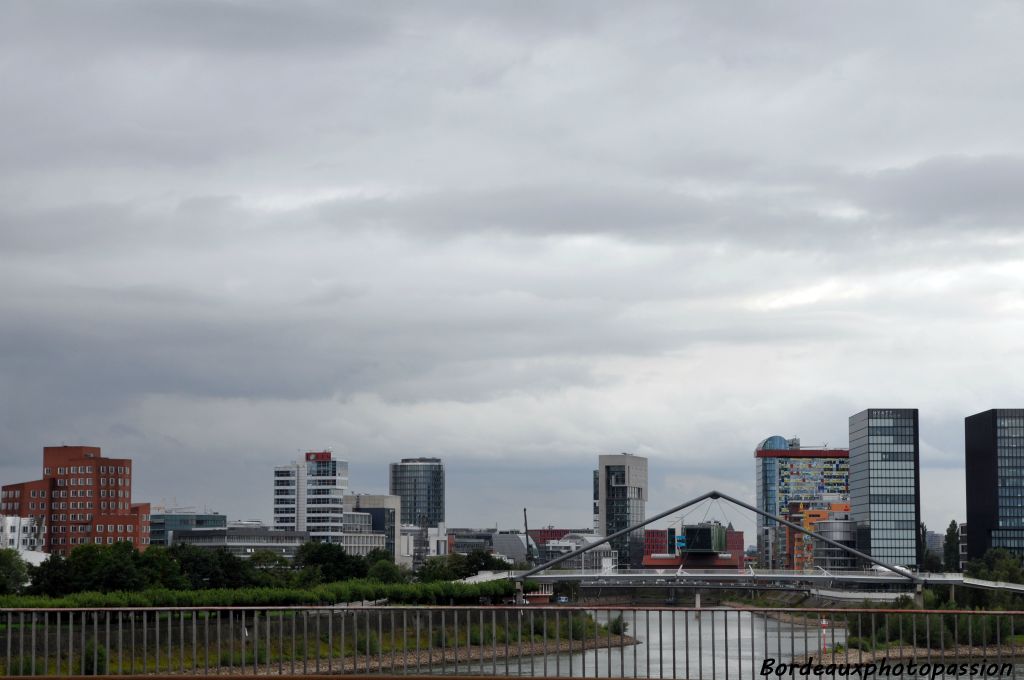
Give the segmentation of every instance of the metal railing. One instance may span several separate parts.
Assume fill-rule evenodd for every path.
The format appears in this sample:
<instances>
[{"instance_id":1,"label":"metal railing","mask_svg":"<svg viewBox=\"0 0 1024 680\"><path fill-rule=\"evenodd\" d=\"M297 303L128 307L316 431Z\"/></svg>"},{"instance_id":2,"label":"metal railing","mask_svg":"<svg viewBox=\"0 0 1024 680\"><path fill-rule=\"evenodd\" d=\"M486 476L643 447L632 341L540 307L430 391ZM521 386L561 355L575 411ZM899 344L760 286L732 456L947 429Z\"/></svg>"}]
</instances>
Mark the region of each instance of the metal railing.
<instances>
[{"instance_id":1,"label":"metal railing","mask_svg":"<svg viewBox=\"0 0 1024 680\"><path fill-rule=\"evenodd\" d=\"M481 607L314 607L90 609L21 609L0 611L0 675L264 675L329 674L487 675L674 678L757 678L793 666L822 664L826 676L829 664L875 665L876 670L901 664L907 675L912 662L917 675L931 677L940 663L944 674L952 667L980 668L979 676L1017 677L1017 661L1024 653L1024 612L871 609L600 607L551 606Z\"/></svg>"}]
</instances>

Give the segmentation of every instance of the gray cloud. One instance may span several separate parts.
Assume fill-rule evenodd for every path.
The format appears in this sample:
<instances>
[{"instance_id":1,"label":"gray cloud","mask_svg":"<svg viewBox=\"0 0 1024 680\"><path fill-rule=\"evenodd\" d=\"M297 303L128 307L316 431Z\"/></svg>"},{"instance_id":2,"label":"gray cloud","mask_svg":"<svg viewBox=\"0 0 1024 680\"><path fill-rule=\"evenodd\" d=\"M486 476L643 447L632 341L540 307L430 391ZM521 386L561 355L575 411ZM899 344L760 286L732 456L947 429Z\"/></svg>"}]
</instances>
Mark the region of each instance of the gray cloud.
<instances>
[{"instance_id":1,"label":"gray cloud","mask_svg":"<svg viewBox=\"0 0 1024 680\"><path fill-rule=\"evenodd\" d=\"M1024 12L1012 5L848 4L821 13L756 2L741 12L709 4L516 3L494 7L457 3L367 8L326 3L7 3L0 15L0 298L0 479L32 476L44 444L83 442L137 458L140 494L266 518L269 468L303 448L330 446L353 463L354 486L382 491L384 463L404 455L441 455L450 461L455 525L481 517L517 526L524 501L543 523L587 524L589 471L598 452L633 450L649 456L657 478L651 509L715 487L752 494L752 446L772 432L843 446L848 414L878 403L922 408L928 525L943 526L962 509L962 416L984 408L1016 405L1024 252L1019 34ZM198 480L185 463L204 467Z\"/></svg>"},{"instance_id":2,"label":"gray cloud","mask_svg":"<svg viewBox=\"0 0 1024 680\"><path fill-rule=\"evenodd\" d=\"M965 227L1020 234L1024 226L1021 219L1024 200L1019 189L1024 181L1024 158L1017 156L943 156L931 158L909 167L888 169L875 174L857 192L869 209L892 222L915 227Z\"/></svg>"}]
</instances>

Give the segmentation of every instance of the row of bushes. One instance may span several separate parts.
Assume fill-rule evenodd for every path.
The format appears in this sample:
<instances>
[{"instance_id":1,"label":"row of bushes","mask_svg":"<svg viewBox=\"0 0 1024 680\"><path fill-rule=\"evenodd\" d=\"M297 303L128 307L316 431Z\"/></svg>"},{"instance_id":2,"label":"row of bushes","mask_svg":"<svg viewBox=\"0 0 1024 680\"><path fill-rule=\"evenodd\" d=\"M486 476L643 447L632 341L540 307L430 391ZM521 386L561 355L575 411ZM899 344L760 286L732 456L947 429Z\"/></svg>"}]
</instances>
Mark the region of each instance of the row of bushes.
<instances>
[{"instance_id":1,"label":"row of bushes","mask_svg":"<svg viewBox=\"0 0 1024 680\"><path fill-rule=\"evenodd\" d=\"M133 592L81 592L58 597L39 595L16 595L0 596L0 608L183 607L327 605L351 602L385 600L397 604L478 604L481 598L498 599L513 595L515 587L511 581L503 580L472 584L453 582L405 583L384 583L369 579L355 579L305 588L254 588L191 590L150 589Z\"/></svg>"},{"instance_id":2,"label":"row of bushes","mask_svg":"<svg viewBox=\"0 0 1024 680\"><path fill-rule=\"evenodd\" d=\"M972 614L878 614L845 615L847 630L849 636L847 646L853 649L871 650L883 649L900 644L933 649L952 648L958 644L971 645L993 644L998 640L1006 643L1012 636L1024 633L1024 620L1019 620L1015 617L996 613L988 614L979 612Z\"/></svg>"}]
</instances>

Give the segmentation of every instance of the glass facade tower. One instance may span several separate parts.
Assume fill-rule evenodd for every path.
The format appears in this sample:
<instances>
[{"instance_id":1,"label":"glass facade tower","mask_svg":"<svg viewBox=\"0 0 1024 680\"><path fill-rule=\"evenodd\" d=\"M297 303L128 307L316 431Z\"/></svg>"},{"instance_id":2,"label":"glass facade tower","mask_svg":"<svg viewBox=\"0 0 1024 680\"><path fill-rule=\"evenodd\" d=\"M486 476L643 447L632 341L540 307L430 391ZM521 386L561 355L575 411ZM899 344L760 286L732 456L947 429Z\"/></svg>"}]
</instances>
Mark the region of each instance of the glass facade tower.
<instances>
[{"instance_id":1,"label":"glass facade tower","mask_svg":"<svg viewBox=\"0 0 1024 680\"><path fill-rule=\"evenodd\" d=\"M965 456L967 503L967 523L970 529L967 542L967 559L979 559L991 548L1004 548L1018 555L1024 555L1024 409L992 409L965 418Z\"/></svg>"},{"instance_id":2,"label":"glass facade tower","mask_svg":"<svg viewBox=\"0 0 1024 680\"><path fill-rule=\"evenodd\" d=\"M390 494L401 498L401 524L422 527L437 527L445 524L445 472L443 462L438 458L406 458L397 463L390 464Z\"/></svg>"},{"instance_id":3,"label":"glass facade tower","mask_svg":"<svg viewBox=\"0 0 1024 680\"><path fill-rule=\"evenodd\" d=\"M913 567L920 565L923 548L919 543L920 506L918 409L868 409L849 417L850 461L849 465L851 518L855 523L857 549L890 564Z\"/></svg>"},{"instance_id":4,"label":"glass facade tower","mask_svg":"<svg viewBox=\"0 0 1024 680\"><path fill-rule=\"evenodd\" d=\"M646 458L625 453L599 456L599 468L593 472L594 490L594 509L595 529L600 536L608 536L643 521L646 517L646 502L648 498L648 467ZM610 542L610 546L617 551L619 564L642 565L645 531L641 528L627 535Z\"/></svg>"}]
</instances>

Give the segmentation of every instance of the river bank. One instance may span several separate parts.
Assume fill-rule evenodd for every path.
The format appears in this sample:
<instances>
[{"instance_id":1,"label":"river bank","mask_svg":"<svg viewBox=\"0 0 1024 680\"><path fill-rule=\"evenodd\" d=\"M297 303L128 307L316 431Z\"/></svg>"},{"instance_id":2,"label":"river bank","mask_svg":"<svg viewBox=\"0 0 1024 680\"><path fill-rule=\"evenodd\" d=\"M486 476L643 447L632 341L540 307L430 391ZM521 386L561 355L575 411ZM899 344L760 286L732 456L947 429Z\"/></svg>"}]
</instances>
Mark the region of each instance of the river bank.
<instances>
[{"instance_id":1,"label":"river bank","mask_svg":"<svg viewBox=\"0 0 1024 680\"><path fill-rule=\"evenodd\" d=\"M637 639L627 635L612 635L584 641L539 641L481 646L477 645L463 646L457 649L445 648L397 650L376 655L361 655L332 658L311 659L259 665L255 670L251 665L245 667L210 667L209 674L224 675L277 675L281 672L308 675L390 671L399 672L416 671L432 667L441 668L448 666L482 664L486 672L492 664L519 659L526 665L532 660L540 665L544 657L560 654L578 654L588 650L629 647L639 644ZM185 674L193 675L189 669Z\"/></svg>"},{"instance_id":2,"label":"river bank","mask_svg":"<svg viewBox=\"0 0 1024 680\"><path fill-rule=\"evenodd\" d=\"M830 650L823 655L817 654L810 655L813 659L812 663L847 663L851 664L880 662L885 658L889 664L911 661L918 663L941 664L946 665L971 660L998 663L1024 658L1024 648L1007 645L993 645L981 646L957 645L944 649L931 649L908 645L894 645L885 649L866 651L855 649L845 649L834 652ZM808 656L794 657L794 663L798 665L803 664L808 660Z\"/></svg>"}]
</instances>

